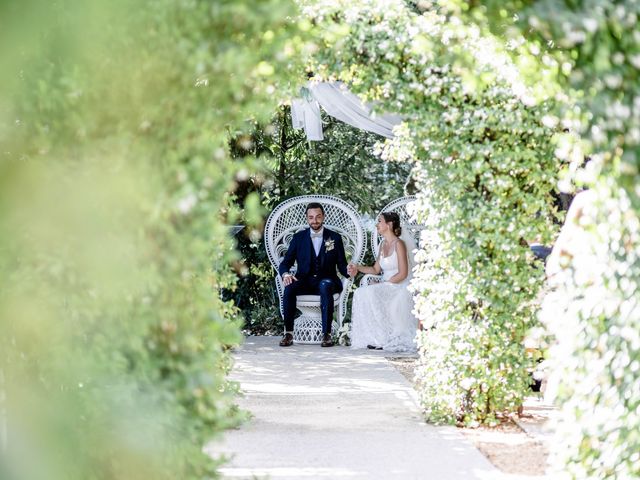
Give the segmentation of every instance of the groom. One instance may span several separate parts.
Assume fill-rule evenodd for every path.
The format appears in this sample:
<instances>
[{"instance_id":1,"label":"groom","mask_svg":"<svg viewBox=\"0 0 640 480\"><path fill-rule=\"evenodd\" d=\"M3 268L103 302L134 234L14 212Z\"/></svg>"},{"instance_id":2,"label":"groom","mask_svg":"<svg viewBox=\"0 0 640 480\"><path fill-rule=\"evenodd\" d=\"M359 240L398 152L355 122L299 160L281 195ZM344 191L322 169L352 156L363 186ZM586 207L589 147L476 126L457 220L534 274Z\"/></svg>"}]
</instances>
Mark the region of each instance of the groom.
<instances>
[{"instance_id":1,"label":"groom","mask_svg":"<svg viewBox=\"0 0 640 480\"><path fill-rule=\"evenodd\" d=\"M323 227L325 216L324 207L319 203L312 202L307 205L306 218L310 228L298 232L293 236L288 249L279 267L279 271L285 287L283 298L283 312L285 324L285 334L279 345L283 347L291 346L293 342L294 317L296 310L296 296L301 295L320 295L323 339L321 347L333 347L331 334L334 306L333 294L342 292L342 284L337 275L336 268L345 277L349 276L342 239L339 234ZM294 276L289 271L295 261L297 264L297 270Z\"/></svg>"}]
</instances>

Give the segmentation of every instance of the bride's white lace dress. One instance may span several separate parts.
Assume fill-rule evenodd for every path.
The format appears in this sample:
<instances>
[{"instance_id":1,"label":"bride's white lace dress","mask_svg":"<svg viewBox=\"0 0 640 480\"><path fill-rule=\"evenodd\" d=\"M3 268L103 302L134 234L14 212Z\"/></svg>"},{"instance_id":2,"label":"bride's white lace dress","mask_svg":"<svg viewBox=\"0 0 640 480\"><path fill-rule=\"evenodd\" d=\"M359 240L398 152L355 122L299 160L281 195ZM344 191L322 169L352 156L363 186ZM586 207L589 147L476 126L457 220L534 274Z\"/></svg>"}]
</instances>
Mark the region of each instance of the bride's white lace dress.
<instances>
[{"instance_id":1,"label":"bride's white lace dress","mask_svg":"<svg viewBox=\"0 0 640 480\"><path fill-rule=\"evenodd\" d=\"M379 263L382 269L384 282L358 288L354 294L352 308L351 335L351 348L365 348L369 345L381 346L385 351L394 352L416 351L414 340L417 328L417 320L412 313L413 305L412 294L408 291L409 277L400 283L394 284L386 281L398 272L398 265L397 254L394 248L393 253L387 257L380 255Z\"/></svg>"}]
</instances>

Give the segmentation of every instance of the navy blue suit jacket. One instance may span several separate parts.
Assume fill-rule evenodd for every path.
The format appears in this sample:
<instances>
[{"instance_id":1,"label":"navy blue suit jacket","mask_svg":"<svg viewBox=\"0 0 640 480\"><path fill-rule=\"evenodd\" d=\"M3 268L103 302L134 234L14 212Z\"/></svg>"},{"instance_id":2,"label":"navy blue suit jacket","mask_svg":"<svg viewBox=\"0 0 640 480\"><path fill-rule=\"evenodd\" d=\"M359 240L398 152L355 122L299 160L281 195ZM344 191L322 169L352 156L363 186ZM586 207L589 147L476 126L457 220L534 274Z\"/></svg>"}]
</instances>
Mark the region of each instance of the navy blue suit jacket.
<instances>
[{"instance_id":1,"label":"navy blue suit jacket","mask_svg":"<svg viewBox=\"0 0 640 480\"><path fill-rule=\"evenodd\" d=\"M324 227L323 234L323 240L319 254L320 260L320 265L319 278L326 279L331 279L334 283L337 292L342 291L342 284L337 275L337 270L345 277L349 277L347 270L347 263L342 239L339 234ZM295 275L299 282L309 278L312 265L312 252L313 246L310 235L310 227L293 235L288 249L282 261L279 266L279 274L281 275L289 271L295 262L297 262L297 270Z\"/></svg>"}]
</instances>

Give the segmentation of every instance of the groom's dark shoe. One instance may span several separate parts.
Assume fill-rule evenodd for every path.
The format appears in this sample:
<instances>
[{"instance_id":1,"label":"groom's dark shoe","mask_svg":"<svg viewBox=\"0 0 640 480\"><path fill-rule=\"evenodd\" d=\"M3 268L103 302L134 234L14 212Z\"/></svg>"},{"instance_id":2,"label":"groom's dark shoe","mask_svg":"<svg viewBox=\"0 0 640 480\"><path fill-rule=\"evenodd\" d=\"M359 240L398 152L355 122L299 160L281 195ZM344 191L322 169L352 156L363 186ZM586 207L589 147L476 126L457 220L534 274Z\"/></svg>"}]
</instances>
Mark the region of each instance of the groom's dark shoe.
<instances>
[{"instance_id":1,"label":"groom's dark shoe","mask_svg":"<svg viewBox=\"0 0 640 480\"><path fill-rule=\"evenodd\" d=\"M279 346L283 347L287 347L293 345L293 335L290 333L286 333L282 339L279 344Z\"/></svg>"},{"instance_id":2,"label":"groom's dark shoe","mask_svg":"<svg viewBox=\"0 0 640 480\"><path fill-rule=\"evenodd\" d=\"M322 339L321 346L324 347L332 347L334 344L330 334L325 333L323 336L323 341Z\"/></svg>"}]
</instances>

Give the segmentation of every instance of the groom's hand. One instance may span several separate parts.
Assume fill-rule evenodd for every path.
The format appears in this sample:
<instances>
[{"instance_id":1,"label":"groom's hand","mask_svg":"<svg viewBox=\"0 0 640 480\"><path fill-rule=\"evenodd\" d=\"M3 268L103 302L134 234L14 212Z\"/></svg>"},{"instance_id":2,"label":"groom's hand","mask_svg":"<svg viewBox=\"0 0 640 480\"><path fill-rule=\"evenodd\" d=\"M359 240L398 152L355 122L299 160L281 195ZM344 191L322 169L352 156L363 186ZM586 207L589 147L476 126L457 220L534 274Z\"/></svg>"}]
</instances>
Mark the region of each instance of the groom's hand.
<instances>
[{"instance_id":1,"label":"groom's hand","mask_svg":"<svg viewBox=\"0 0 640 480\"><path fill-rule=\"evenodd\" d=\"M295 281L297 281L297 279L294 275L290 274L284 274L283 277L283 283L285 287L289 285Z\"/></svg>"}]
</instances>

